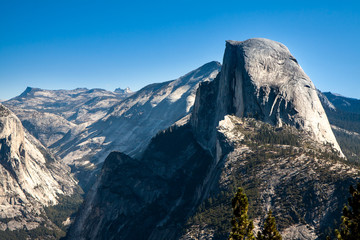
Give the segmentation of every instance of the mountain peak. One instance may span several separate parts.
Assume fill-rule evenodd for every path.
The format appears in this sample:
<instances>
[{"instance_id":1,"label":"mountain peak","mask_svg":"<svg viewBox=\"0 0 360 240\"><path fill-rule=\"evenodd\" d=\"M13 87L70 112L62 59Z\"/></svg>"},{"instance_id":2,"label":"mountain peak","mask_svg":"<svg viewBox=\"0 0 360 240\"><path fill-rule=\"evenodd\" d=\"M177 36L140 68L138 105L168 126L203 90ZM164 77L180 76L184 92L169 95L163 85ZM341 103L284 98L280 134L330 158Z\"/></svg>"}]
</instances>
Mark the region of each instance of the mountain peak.
<instances>
[{"instance_id":1,"label":"mountain peak","mask_svg":"<svg viewBox=\"0 0 360 240\"><path fill-rule=\"evenodd\" d=\"M117 87L114 91L114 92L122 94L130 94L134 92L128 87L124 88L126 89L118 88Z\"/></svg>"},{"instance_id":2,"label":"mountain peak","mask_svg":"<svg viewBox=\"0 0 360 240\"><path fill-rule=\"evenodd\" d=\"M341 153L341 150L332 131L325 112L317 95L316 88L310 79L301 68L286 46L280 43L266 39L257 38L244 41L227 41L224 56L222 69L214 83L203 84L200 88L195 103L192 119L192 124L200 141L204 147L213 149L215 145L215 130L219 122L223 119L225 115L232 114L239 117L254 117L259 120L279 126L285 124L294 126L309 133L317 142L329 143Z\"/></svg>"},{"instance_id":3,"label":"mountain peak","mask_svg":"<svg viewBox=\"0 0 360 240\"><path fill-rule=\"evenodd\" d=\"M28 95L28 94L34 90L39 90L37 88L33 88L28 86L23 93L20 94L19 97L24 97Z\"/></svg>"},{"instance_id":4,"label":"mountain peak","mask_svg":"<svg viewBox=\"0 0 360 240\"><path fill-rule=\"evenodd\" d=\"M252 38L244 41L226 40L226 44L227 46L231 45L236 46L240 45L252 47L259 46L257 47L261 46L265 48L273 47L274 48L281 48L286 50L289 51L287 47L283 44L279 42L272 40L264 38Z\"/></svg>"}]
</instances>

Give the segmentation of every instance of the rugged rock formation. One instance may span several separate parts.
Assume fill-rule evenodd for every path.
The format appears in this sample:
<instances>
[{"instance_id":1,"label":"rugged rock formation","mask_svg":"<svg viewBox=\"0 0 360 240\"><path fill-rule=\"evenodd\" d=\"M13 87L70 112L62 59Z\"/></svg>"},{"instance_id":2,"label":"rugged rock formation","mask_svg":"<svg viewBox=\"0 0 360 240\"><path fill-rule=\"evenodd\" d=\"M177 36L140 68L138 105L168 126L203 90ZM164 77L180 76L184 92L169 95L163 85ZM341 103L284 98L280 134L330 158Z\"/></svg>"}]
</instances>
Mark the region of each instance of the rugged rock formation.
<instances>
[{"instance_id":1,"label":"rugged rock formation","mask_svg":"<svg viewBox=\"0 0 360 240\"><path fill-rule=\"evenodd\" d=\"M48 220L44 211L44 207L58 204L59 195L68 196L73 194L77 186L76 181L71 177L69 168L55 160L39 142L24 129L19 119L7 108L0 104L0 208L0 230L32 230L45 224L52 228ZM1 232L0 236L3 236Z\"/></svg>"},{"instance_id":2,"label":"rugged rock formation","mask_svg":"<svg viewBox=\"0 0 360 240\"><path fill-rule=\"evenodd\" d=\"M358 168L350 166L329 147L315 141L306 132L287 126L278 128L253 119L236 117L227 115L219 124L217 131L217 161L215 169L220 169L220 176L215 180L207 200L202 203L184 227L186 233L181 236L181 240L200 239L199 235L204 239L226 239L229 233L230 226L229 222L232 216L230 201L236 187L242 186L247 194L250 202L250 215L254 220L256 229L262 226L266 212L272 209L275 215L278 226L284 239L324 239L335 228L334 221L340 219L343 205L347 202L348 187L358 181Z\"/></svg>"},{"instance_id":3,"label":"rugged rock formation","mask_svg":"<svg viewBox=\"0 0 360 240\"><path fill-rule=\"evenodd\" d=\"M128 87L124 89L118 88L117 88L113 91L116 93L122 94L123 96L127 97L133 94L134 92Z\"/></svg>"},{"instance_id":4,"label":"rugged rock formation","mask_svg":"<svg viewBox=\"0 0 360 240\"><path fill-rule=\"evenodd\" d=\"M142 159L136 160L118 152L111 153L105 161L101 174L85 202L68 234L68 239L152 239L156 240L183 239L226 239L230 230L231 208L231 199L237 186L244 186L250 200L250 211L257 227L261 226L264 216L269 209L273 210L285 239L315 239L323 237L329 227L334 227L333 219L340 219L341 209L346 200L347 186L356 182L358 170L345 164L332 149L315 141L306 133L291 127L276 128L259 121L227 115L217 129L217 145L218 157L214 158L195 141L190 124L179 127L173 127L157 135L151 142Z\"/></svg>"},{"instance_id":5,"label":"rugged rock formation","mask_svg":"<svg viewBox=\"0 0 360 240\"><path fill-rule=\"evenodd\" d=\"M322 236L328 227L332 227L334 218L339 220L348 186L357 180L357 169L348 165L339 155L340 149L335 139L314 86L284 45L265 39L252 39L242 42L228 41L222 70L215 80L202 83L198 90L190 122L182 121L153 138L141 158L137 160L120 153L111 153L105 162L101 174L78 215L68 235L69 239L213 239L226 239L230 227L231 211L230 201L237 186L244 186L250 200L251 216L260 227L267 210L272 209L286 239L315 239Z\"/></svg>"},{"instance_id":6,"label":"rugged rock formation","mask_svg":"<svg viewBox=\"0 0 360 240\"><path fill-rule=\"evenodd\" d=\"M324 108L324 110L329 109L327 110L336 111L336 107L332 104L326 96L326 95L319 90L317 90L317 93L320 100Z\"/></svg>"},{"instance_id":7,"label":"rugged rock formation","mask_svg":"<svg viewBox=\"0 0 360 240\"><path fill-rule=\"evenodd\" d=\"M329 123L314 86L310 79L303 71L297 61L283 44L266 39L251 39L241 42L227 41L221 73L214 82L205 84L199 88L192 118L192 124L198 140L205 148L213 148L215 144L215 130L218 123L225 115L230 114L240 117L249 116L277 126L287 124L306 131L317 141L324 143L329 143L342 154L339 146L334 136Z\"/></svg>"}]
</instances>

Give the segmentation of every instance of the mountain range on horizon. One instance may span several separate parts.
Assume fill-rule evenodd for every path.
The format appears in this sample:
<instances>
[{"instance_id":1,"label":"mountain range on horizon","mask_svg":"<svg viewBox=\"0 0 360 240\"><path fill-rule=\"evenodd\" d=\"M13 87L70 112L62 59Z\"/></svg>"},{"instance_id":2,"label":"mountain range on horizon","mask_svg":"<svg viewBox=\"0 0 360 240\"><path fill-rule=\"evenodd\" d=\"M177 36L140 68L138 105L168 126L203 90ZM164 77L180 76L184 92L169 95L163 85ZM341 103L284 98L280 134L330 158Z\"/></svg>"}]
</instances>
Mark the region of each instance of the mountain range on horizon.
<instances>
[{"instance_id":1,"label":"mountain range on horizon","mask_svg":"<svg viewBox=\"0 0 360 240\"><path fill-rule=\"evenodd\" d=\"M12 187L14 192L23 191L28 200L4 197L11 208L24 208L23 202L36 198L35 205L42 210L21 217L13 215L0 216L0 233L13 239L24 239L35 236L41 239L59 239L72 223L65 239L133 239L227 239L231 215L230 201L234 188L242 185L250 198L250 213L259 229L263 223L262 215L272 208L284 239L323 239L336 224L333 220L339 221L348 186L359 180L357 174L360 162L360 100L318 90L284 44L266 39L250 39L240 42L227 40L223 63L210 62L174 80L151 84L135 92L128 88L109 91L102 89L47 90L29 87L20 95L2 103L3 116L0 120L0 142L0 166L20 185ZM61 187L50 191L43 181L28 185L19 180L24 174L20 169L9 168L9 162L24 161L22 169L29 169L28 158L44 172L29 173ZM42 191L53 198L51 204L36 196ZM81 186L85 192L85 200L75 218L74 213L81 203ZM60 208L71 209L58 219L54 218ZM69 206L72 197L77 200L76 205ZM14 135L26 136L15 142ZM53 232L37 230L39 226ZM55 167L60 171L57 175L52 172ZM142 232L135 231L142 224ZM4 126L10 126L6 132Z\"/></svg>"}]
</instances>

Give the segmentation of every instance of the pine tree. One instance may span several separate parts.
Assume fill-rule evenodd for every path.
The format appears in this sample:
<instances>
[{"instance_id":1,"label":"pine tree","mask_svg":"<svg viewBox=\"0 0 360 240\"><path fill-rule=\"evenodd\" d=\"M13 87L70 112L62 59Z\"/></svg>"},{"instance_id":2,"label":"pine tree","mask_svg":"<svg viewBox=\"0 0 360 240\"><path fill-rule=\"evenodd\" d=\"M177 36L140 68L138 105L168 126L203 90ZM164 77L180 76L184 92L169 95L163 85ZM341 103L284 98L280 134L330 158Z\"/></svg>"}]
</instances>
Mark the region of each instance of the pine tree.
<instances>
[{"instance_id":1,"label":"pine tree","mask_svg":"<svg viewBox=\"0 0 360 240\"><path fill-rule=\"evenodd\" d=\"M350 192L351 196L348 200L348 201L350 208L346 205L343 210L343 215L341 219L342 221L340 228L340 230L335 230L335 234L337 239L342 240L359 240L360 238L360 182L359 184L358 182L356 190L353 186L350 186Z\"/></svg>"},{"instance_id":2,"label":"pine tree","mask_svg":"<svg viewBox=\"0 0 360 240\"><path fill-rule=\"evenodd\" d=\"M278 231L276 227L276 224L275 217L273 217L271 209L270 211L269 209L268 216L265 221L264 226L264 228L262 232L258 232L257 239L260 240L282 240L282 237Z\"/></svg>"},{"instance_id":3,"label":"pine tree","mask_svg":"<svg viewBox=\"0 0 360 240\"><path fill-rule=\"evenodd\" d=\"M242 188L238 188L237 192L232 200L233 217L231 222L232 228L232 230L228 239L229 240L255 240L253 233L254 226L252 221L249 220L247 215L248 209L248 199Z\"/></svg>"}]
</instances>

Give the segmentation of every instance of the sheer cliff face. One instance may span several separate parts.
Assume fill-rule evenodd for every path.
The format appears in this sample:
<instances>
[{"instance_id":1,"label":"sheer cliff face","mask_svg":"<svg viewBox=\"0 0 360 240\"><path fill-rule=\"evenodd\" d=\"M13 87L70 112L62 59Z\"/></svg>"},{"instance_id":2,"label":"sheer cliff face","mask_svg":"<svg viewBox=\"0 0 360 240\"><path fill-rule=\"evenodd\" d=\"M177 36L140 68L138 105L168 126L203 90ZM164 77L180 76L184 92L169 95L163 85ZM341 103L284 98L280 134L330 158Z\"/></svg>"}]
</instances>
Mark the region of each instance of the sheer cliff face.
<instances>
[{"instance_id":1,"label":"sheer cliff face","mask_svg":"<svg viewBox=\"0 0 360 240\"><path fill-rule=\"evenodd\" d=\"M253 39L243 42L228 42L221 72L213 81L204 81L198 88L190 122L182 126L169 128L153 137L141 158L137 160L120 153L111 153L107 158L94 187L87 196L85 202L68 234L68 239L194 239L227 239L232 213L230 204L234 189L243 185L248 192L256 226L262 225L261 221L269 209L273 209L285 239L316 239L339 217L347 189L342 188L357 181L357 170L347 165L330 146L323 146L323 142L329 142L339 149L313 85L286 48L277 42L261 39Z\"/></svg>"},{"instance_id":2,"label":"sheer cliff face","mask_svg":"<svg viewBox=\"0 0 360 240\"><path fill-rule=\"evenodd\" d=\"M54 205L58 203L57 194L72 195L77 182L69 175L70 169L56 162L46 151L46 150L37 140L24 130L20 120L7 108L0 104L0 196L0 219L9 219L8 223L0 222L0 230L6 230L25 229L30 230L36 227L45 220L41 215L43 206Z\"/></svg>"},{"instance_id":3,"label":"sheer cliff face","mask_svg":"<svg viewBox=\"0 0 360 240\"><path fill-rule=\"evenodd\" d=\"M215 81L201 86L196 100L192 118L192 125L201 144L205 147L211 149L215 146L215 128L227 113L241 117L245 116L254 117L265 122L280 126L285 123L307 132L318 142L331 144L342 154L339 146L334 136L323 108L317 95L316 89L311 81L301 68L297 61L283 44L265 39L251 39L241 42L227 41L221 72Z\"/></svg>"}]
</instances>

